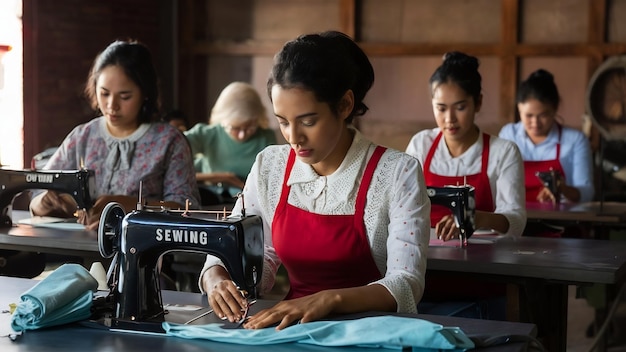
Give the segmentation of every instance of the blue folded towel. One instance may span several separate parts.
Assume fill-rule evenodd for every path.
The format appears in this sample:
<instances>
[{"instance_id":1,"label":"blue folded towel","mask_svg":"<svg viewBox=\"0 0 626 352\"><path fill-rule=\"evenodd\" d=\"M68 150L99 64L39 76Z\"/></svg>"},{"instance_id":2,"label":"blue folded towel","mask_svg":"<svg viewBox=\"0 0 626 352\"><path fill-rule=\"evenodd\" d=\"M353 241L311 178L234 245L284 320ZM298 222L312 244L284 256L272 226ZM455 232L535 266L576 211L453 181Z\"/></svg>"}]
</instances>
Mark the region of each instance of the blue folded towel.
<instances>
[{"instance_id":1,"label":"blue folded towel","mask_svg":"<svg viewBox=\"0 0 626 352\"><path fill-rule=\"evenodd\" d=\"M202 325L182 325L163 322L163 327L167 335L190 339L205 339L213 341L249 345L258 345L288 343L294 342L324 346L352 346L400 349L411 347L413 351L445 350L458 351L474 348L474 344L459 327L447 327L420 319L394 316L377 316L352 320L330 321L319 321L293 325L278 331L273 327L255 330L239 329L222 329L223 324L217 323Z\"/></svg>"},{"instance_id":2,"label":"blue folded towel","mask_svg":"<svg viewBox=\"0 0 626 352\"><path fill-rule=\"evenodd\" d=\"M50 275L20 296L20 300L12 317L11 324L15 331L31 330L73 322L89 318L93 297L93 292L97 289L98 283L85 268L77 264L64 264L54 271Z\"/></svg>"}]
</instances>

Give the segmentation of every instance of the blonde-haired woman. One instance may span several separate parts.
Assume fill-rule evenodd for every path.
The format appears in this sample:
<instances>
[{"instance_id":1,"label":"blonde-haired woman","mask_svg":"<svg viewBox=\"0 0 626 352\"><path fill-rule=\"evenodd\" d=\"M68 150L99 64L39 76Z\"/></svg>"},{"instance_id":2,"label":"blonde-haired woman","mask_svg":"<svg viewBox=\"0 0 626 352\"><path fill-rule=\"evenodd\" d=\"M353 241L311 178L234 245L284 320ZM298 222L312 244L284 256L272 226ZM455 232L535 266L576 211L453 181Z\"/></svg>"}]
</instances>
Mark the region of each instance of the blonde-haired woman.
<instances>
[{"instance_id":1,"label":"blonde-haired woman","mask_svg":"<svg viewBox=\"0 0 626 352\"><path fill-rule=\"evenodd\" d=\"M201 185L200 189L203 205L226 202L233 196L242 189L246 178L251 168L257 154L267 146L276 143L276 137L274 131L269 128L269 122L265 108L262 103L259 95L253 86L244 82L233 82L223 89L212 108L209 120L210 124L199 123L185 133L195 157L196 178Z\"/></svg>"}]
</instances>

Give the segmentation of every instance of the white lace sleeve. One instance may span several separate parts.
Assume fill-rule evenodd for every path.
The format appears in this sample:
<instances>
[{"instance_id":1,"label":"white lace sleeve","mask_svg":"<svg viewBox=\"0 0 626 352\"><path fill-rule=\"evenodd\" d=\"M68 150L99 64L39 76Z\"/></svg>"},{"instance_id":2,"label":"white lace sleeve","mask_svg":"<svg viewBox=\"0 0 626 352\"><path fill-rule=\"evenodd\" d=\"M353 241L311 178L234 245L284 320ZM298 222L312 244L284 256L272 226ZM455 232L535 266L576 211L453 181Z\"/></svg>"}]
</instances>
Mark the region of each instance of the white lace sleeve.
<instances>
[{"instance_id":1,"label":"white lace sleeve","mask_svg":"<svg viewBox=\"0 0 626 352\"><path fill-rule=\"evenodd\" d=\"M232 215L240 215L244 206L246 215L260 215L263 221L264 243L264 263L261 278L261 293L265 293L272 289L275 281L275 276L281 262L275 252L272 242L271 224L276 206L280 196L286 161L289 150L289 145L279 145L268 147L257 155L256 159L247 178L243 191L243 199L238 200L232 210ZM225 266L220 259L213 256L207 256L201 275L212 266L217 265Z\"/></svg>"},{"instance_id":2,"label":"white lace sleeve","mask_svg":"<svg viewBox=\"0 0 626 352\"><path fill-rule=\"evenodd\" d=\"M386 287L396 300L398 312L416 312L416 306L423 295L430 228L430 201L428 197L420 163L414 158L406 154L394 151L388 151L378 167L375 176L376 182L368 193L368 204L364 220L372 243L372 250L377 265L384 267L384 277L376 282Z\"/></svg>"},{"instance_id":3,"label":"white lace sleeve","mask_svg":"<svg viewBox=\"0 0 626 352\"><path fill-rule=\"evenodd\" d=\"M506 217L509 223L509 230L503 235L517 236L521 236L526 225L525 190L523 162L521 155L516 145L510 141L494 137L492 137L490 152L490 163L489 168L494 170L491 171L490 180L492 191L495 196L495 202L496 208L494 212L502 215Z\"/></svg>"}]
</instances>

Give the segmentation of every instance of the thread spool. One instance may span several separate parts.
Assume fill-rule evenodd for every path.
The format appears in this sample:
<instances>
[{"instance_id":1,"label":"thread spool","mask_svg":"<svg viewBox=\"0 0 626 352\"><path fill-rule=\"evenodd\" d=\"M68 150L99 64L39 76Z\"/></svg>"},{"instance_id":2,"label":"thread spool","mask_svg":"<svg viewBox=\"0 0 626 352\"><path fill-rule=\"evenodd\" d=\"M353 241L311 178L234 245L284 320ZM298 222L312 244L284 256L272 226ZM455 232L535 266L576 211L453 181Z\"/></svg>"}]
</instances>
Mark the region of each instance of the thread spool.
<instances>
[{"instance_id":1,"label":"thread spool","mask_svg":"<svg viewBox=\"0 0 626 352\"><path fill-rule=\"evenodd\" d=\"M95 262L91 264L90 273L98 283L98 290L109 290L107 280L107 275L105 270L101 262Z\"/></svg>"}]
</instances>

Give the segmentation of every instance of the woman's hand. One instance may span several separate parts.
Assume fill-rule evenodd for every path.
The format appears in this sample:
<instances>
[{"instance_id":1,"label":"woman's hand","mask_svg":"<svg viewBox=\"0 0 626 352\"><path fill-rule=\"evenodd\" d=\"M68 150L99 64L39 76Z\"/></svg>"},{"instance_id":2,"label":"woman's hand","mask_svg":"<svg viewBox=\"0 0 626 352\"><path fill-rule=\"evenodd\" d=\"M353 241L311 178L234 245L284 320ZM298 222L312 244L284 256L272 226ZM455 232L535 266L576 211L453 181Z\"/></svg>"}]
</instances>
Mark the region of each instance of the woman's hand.
<instances>
[{"instance_id":1,"label":"woman's hand","mask_svg":"<svg viewBox=\"0 0 626 352\"><path fill-rule=\"evenodd\" d=\"M458 239L460 235L460 231L457 227L453 215L446 215L436 224L435 231L437 238L446 241L454 239Z\"/></svg>"},{"instance_id":2,"label":"woman's hand","mask_svg":"<svg viewBox=\"0 0 626 352\"><path fill-rule=\"evenodd\" d=\"M72 196L66 193L58 193L55 191L48 190L38 195L31 200L30 204L30 208L33 215L42 216L48 216L66 218L72 218L77 209L77 204Z\"/></svg>"},{"instance_id":3,"label":"woman's hand","mask_svg":"<svg viewBox=\"0 0 626 352\"><path fill-rule=\"evenodd\" d=\"M118 202L124 209L125 213L127 213L134 209L137 201L135 197L114 195L105 195L98 197L92 208L85 212L78 212L83 214L79 216L78 222L85 225L87 230L97 230L99 225L101 214L106 205L112 202Z\"/></svg>"},{"instance_id":4,"label":"woman's hand","mask_svg":"<svg viewBox=\"0 0 626 352\"><path fill-rule=\"evenodd\" d=\"M334 311L339 301L338 295L332 290L326 290L304 297L288 300L281 301L271 308L260 311L254 315L249 317L243 325L244 328L251 329L258 329L267 327L278 323L277 330L283 329L291 325L296 322L300 322L304 323L318 320L327 316Z\"/></svg>"},{"instance_id":5,"label":"woman's hand","mask_svg":"<svg viewBox=\"0 0 626 352\"><path fill-rule=\"evenodd\" d=\"M216 315L222 319L226 319L231 322L235 322L244 318L243 313L248 303L246 298L243 293L234 283L225 269L220 266L213 266L203 273L202 282L202 288L207 294L208 302Z\"/></svg>"},{"instance_id":6,"label":"woman's hand","mask_svg":"<svg viewBox=\"0 0 626 352\"><path fill-rule=\"evenodd\" d=\"M546 187L543 187L537 196L537 201L541 203L550 203L555 206L557 197Z\"/></svg>"},{"instance_id":7,"label":"woman's hand","mask_svg":"<svg viewBox=\"0 0 626 352\"><path fill-rule=\"evenodd\" d=\"M491 212L482 211L476 210L474 216L474 225L475 229L489 229L501 233L506 233L509 228L509 224L508 220L504 215ZM445 215L436 226L436 234L438 238L445 241L459 238L460 234L460 230L456 226L453 215Z\"/></svg>"},{"instance_id":8,"label":"woman's hand","mask_svg":"<svg viewBox=\"0 0 626 352\"><path fill-rule=\"evenodd\" d=\"M88 210L84 216L79 216L79 223L86 225L86 229L91 230L98 230L100 218L104 207L110 203L115 202L120 204L124 208L124 212L128 213L136 209L137 203L137 198L132 196L118 195L103 195L98 198L91 209ZM148 205L158 206L159 205L173 209L177 209L181 207L180 204L173 202L161 202L153 204L149 203Z\"/></svg>"},{"instance_id":9,"label":"woman's hand","mask_svg":"<svg viewBox=\"0 0 626 352\"><path fill-rule=\"evenodd\" d=\"M564 177L560 173L556 173L556 179L554 180L556 188L556 193L553 193L548 187L544 187L537 195L537 201L541 203L552 203L552 205L556 205L559 201L562 195L570 201L576 202L580 199L580 194L576 188L570 187L566 185Z\"/></svg>"},{"instance_id":10,"label":"woman's hand","mask_svg":"<svg viewBox=\"0 0 626 352\"><path fill-rule=\"evenodd\" d=\"M223 280L213 286L209 293L207 292L208 301L215 314L222 319L226 319L233 323L239 321L244 318L244 312L248 304L245 292L238 288L232 280Z\"/></svg>"}]
</instances>

